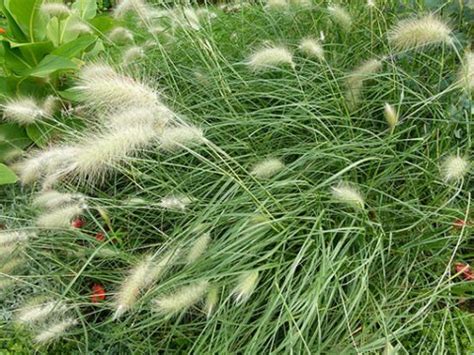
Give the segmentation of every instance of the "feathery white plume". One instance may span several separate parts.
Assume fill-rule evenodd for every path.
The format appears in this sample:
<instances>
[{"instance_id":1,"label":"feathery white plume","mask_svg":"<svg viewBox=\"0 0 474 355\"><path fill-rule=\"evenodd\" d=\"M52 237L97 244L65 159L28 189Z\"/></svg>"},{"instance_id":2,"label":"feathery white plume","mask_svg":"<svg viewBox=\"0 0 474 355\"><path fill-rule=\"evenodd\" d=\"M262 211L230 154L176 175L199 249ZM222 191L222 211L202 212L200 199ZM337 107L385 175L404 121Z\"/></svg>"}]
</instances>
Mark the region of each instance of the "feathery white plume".
<instances>
[{"instance_id":1,"label":"feathery white plume","mask_svg":"<svg viewBox=\"0 0 474 355\"><path fill-rule=\"evenodd\" d=\"M237 303L242 302L246 302L254 291L257 285L259 278L259 273L256 269L252 271L248 271L243 273L239 278L236 286L233 291L234 298Z\"/></svg>"},{"instance_id":2,"label":"feathery white plume","mask_svg":"<svg viewBox=\"0 0 474 355\"><path fill-rule=\"evenodd\" d=\"M328 7L328 11L333 21L341 26L345 31L349 31L352 25L352 20L351 16L347 11L347 10L337 5L333 5Z\"/></svg>"},{"instance_id":3,"label":"feathery white plume","mask_svg":"<svg viewBox=\"0 0 474 355\"><path fill-rule=\"evenodd\" d=\"M277 67L281 65L287 64L293 67L295 66L292 53L284 47L280 46L270 47L261 49L253 53L248 59L247 64L253 71L258 71Z\"/></svg>"},{"instance_id":4,"label":"feathery white plume","mask_svg":"<svg viewBox=\"0 0 474 355\"><path fill-rule=\"evenodd\" d=\"M282 171L285 167L284 163L280 160L275 158L270 158L262 161L256 164L251 171L251 174L258 178L263 179L267 179Z\"/></svg>"},{"instance_id":5,"label":"feathery white plume","mask_svg":"<svg viewBox=\"0 0 474 355\"><path fill-rule=\"evenodd\" d=\"M26 306L18 310L15 318L18 323L23 324L32 324L37 322L42 321L54 314L55 315L64 313L68 307L62 302L53 301L49 301L38 304Z\"/></svg>"},{"instance_id":6,"label":"feathery white plume","mask_svg":"<svg viewBox=\"0 0 474 355\"><path fill-rule=\"evenodd\" d=\"M66 17L71 14L71 11L68 6L62 3L43 3L40 7L40 11L47 16L62 18Z\"/></svg>"},{"instance_id":7,"label":"feathery white plume","mask_svg":"<svg viewBox=\"0 0 474 355\"><path fill-rule=\"evenodd\" d=\"M158 313L171 315L186 310L201 300L205 294L208 288L209 284L207 281L201 281L178 289L175 293L157 298L154 302L155 306L154 311L158 312Z\"/></svg>"},{"instance_id":8,"label":"feathery white plume","mask_svg":"<svg viewBox=\"0 0 474 355\"><path fill-rule=\"evenodd\" d=\"M107 172L133 156L133 155L156 142L159 132L150 126L130 126L126 127L118 127L109 131L91 135L84 138L76 147L78 152L73 159L69 168L69 172L81 178L87 179L91 181L103 179Z\"/></svg>"},{"instance_id":9,"label":"feathery white plume","mask_svg":"<svg viewBox=\"0 0 474 355\"><path fill-rule=\"evenodd\" d=\"M59 100L57 97L51 95L47 97L43 104L43 110L47 116L52 116L56 111L58 106Z\"/></svg>"},{"instance_id":10,"label":"feathery white plume","mask_svg":"<svg viewBox=\"0 0 474 355\"><path fill-rule=\"evenodd\" d=\"M331 188L333 198L339 202L346 204L353 207L357 209L363 210L365 205L364 199L360 192L355 188L346 183L339 183L338 185Z\"/></svg>"},{"instance_id":11,"label":"feathery white plume","mask_svg":"<svg viewBox=\"0 0 474 355\"><path fill-rule=\"evenodd\" d=\"M115 306L116 310L112 319L118 319L135 305L141 292L147 289L153 283L161 277L173 263L175 259L179 255L179 251L173 251L167 253L162 257L156 261L152 256L148 256L131 270L129 275L123 282L116 296Z\"/></svg>"},{"instance_id":12,"label":"feathery white plume","mask_svg":"<svg viewBox=\"0 0 474 355\"><path fill-rule=\"evenodd\" d=\"M441 165L441 173L443 178L446 182L457 181L461 179L468 173L470 166L469 161L465 158L458 155L451 155L444 159Z\"/></svg>"},{"instance_id":13,"label":"feathery white plume","mask_svg":"<svg viewBox=\"0 0 474 355\"><path fill-rule=\"evenodd\" d=\"M201 27L198 14L197 13L193 8L189 7L186 7L181 10L181 25L190 27L191 29L196 30L200 30Z\"/></svg>"},{"instance_id":14,"label":"feathery white plume","mask_svg":"<svg viewBox=\"0 0 474 355\"><path fill-rule=\"evenodd\" d=\"M129 65L138 60L144 57L144 49L138 46L134 46L129 48L124 52L124 53L122 57L122 62L125 66Z\"/></svg>"},{"instance_id":15,"label":"feathery white plume","mask_svg":"<svg viewBox=\"0 0 474 355\"><path fill-rule=\"evenodd\" d=\"M20 267L24 266L25 262L24 258L19 257L17 258L13 258L7 261L2 264L0 262L0 274L10 274Z\"/></svg>"},{"instance_id":16,"label":"feathery white plume","mask_svg":"<svg viewBox=\"0 0 474 355\"><path fill-rule=\"evenodd\" d=\"M64 335L67 330L77 324L77 320L72 318L68 318L57 323L52 325L48 328L42 331L34 338L34 342L38 344L44 344L59 338Z\"/></svg>"},{"instance_id":17,"label":"feathery white plume","mask_svg":"<svg viewBox=\"0 0 474 355\"><path fill-rule=\"evenodd\" d=\"M23 242L27 240L34 235L34 234L21 231L0 231L0 247Z\"/></svg>"},{"instance_id":18,"label":"feathery white plume","mask_svg":"<svg viewBox=\"0 0 474 355\"><path fill-rule=\"evenodd\" d=\"M81 34L89 34L93 32L90 26L87 24L83 22L79 22L79 21L70 26L69 29L71 32L75 32Z\"/></svg>"},{"instance_id":19,"label":"feathery white plume","mask_svg":"<svg viewBox=\"0 0 474 355\"><path fill-rule=\"evenodd\" d=\"M208 291L206 298L205 305L205 310L207 318L209 318L214 312L216 307L219 300L219 296L218 289L216 286L211 286Z\"/></svg>"},{"instance_id":20,"label":"feathery white plume","mask_svg":"<svg viewBox=\"0 0 474 355\"><path fill-rule=\"evenodd\" d=\"M165 209L174 210L179 210L184 211L189 204L193 201L192 199L186 196L178 195L174 196L169 196L163 197L158 205L161 207Z\"/></svg>"},{"instance_id":21,"label":"feathery white plume","mask_svg":"<svg viewBox=\"0 0 474 355\"><path fill-rule=\"evenodd\" d=\"M279 10L288 8L289 5L288 0L267 0L266 6L268 9L275 10Z\"/></svg>"},{"instance_id":22,"label":"feathery white plume","mask_svg":"<svg viewBox=\"0 0 474 355\"><path fill-rule=\"evenodd\" d=\"M392 132L394 130L396 125L398 124L399 118L398 114L396 110L393 106L388 103L385 103L384 108L384 115L387 122Z\"/></svg>"},{"instance_id":23,"label":"feathery white plume","mask_svg":"<svg viewBox=\"0 0 474 355\"><path fill-rule=\"evenodd\" d=\"M370 8L376 7L376 1L374 0L367 0L367 6Z\"/></svg>"},{"instance_id":24,"label":"feathery white plume","mask_svg":"<svg viewBox=\"0 0 474 355\"><path fill-rule=\"evenodd\" d=\"M205 252L209 245L211 241L211 237L210 237L209 233L205 233L197 239L192 245L186 257L186 263L191 264L197 261Z\"/></svg>"},{"instance_id":25,"label":"feathery white plume","mask_svg":"<svg viewBox=\"0 0 474 355\"><path fill-rule=\"evenodd\" d=\"M388 33L388 40L393 47L398 50L406 50L431 45L444 43L448 44L452 44L451 32L452 32L448 25L443 22L433 14L428 15L417 19L406 19L398 22Z\"/></svg>"},{"instance_id":26,"label":"feathery white plume","mask_svg":"<svg viewBox=\"0 0 474 355\"><path fill-rule=\"evenodd\" d=\"M138 16L141 21L148 25L151 20L154 13L153 9L148 6L144 0L121 0L117 5L113 12L113 16L119 19L123 17L128 13L133 12Z\"/></svg>"},{"instance_id":27,"label":"feathery white plume","mask_svg":"<svg viewBox=\"0 0 474 355\"><path fill-rule=\"evenodd\" d=\"M124 75L118 73L104 65L93 65L90 69L87 65L79 74L79 83L75 88L80 95L81 100L87 103L91 106L105 107L113 111L122 110L131 107L142 107L151 108L163 105L159 101L158 93L153 89L144 84Z\"/></svg>"},{"instance_id":28,"label":"feathery white plume","mask_svg":"<svg viewBox=\"0 0 474 355\"><path fill-rule=\"evenodd\" d=\"M365 81L373 76L377 71L381 70L382 66L382 62L376 59L372 59L362 63L351 72L346 80L347 91L346 98L348 101L349 106L354 107L360 100L362 93L363 86Z\"/></svg>"},{"instance_id":29,"label":"feathery white plume","mask_svg":"<svg viewBox=\"0 0 474 355\"><path fill-rule=\"evenodd\" d=\"M70 193L64 193L53 190L42 192L42 193L35 197L33 201L33 205L39 207L49 209L53 209L75 202L84 202L85 196L78 193L74 194Z\"/></svg>"},{"instance_id":30,"label":"feathery white plume","mask_svg":"<svg viewBox=\"0 0 474 355\"><path fill-rule=\"evenodd\" d=\"M46 150L38 151L29 158L17 163L15 169L18 172L20 179L23 184L27 184L32 183L49 174L52 174L59 171L70 163L71 159L77 154L76 148L67 146L60 146L47 149Z\"/></svg>"},{"instance_id":31,"label":"feathery white plume","mask_svg":"<svg viewBox=\"0 0 474 355\"><path fill-rule=\"evenodd\" d=\"M468 93L474 91L474 52L468 51L465 55L461 68L458 75L459 79L459 86L465 89Z\"/></svg>"},{"instance_id":32,"label":"feathery white plume","mask_svg":"<svg viewBox=\"0 0 474 355\"><path fill-rule=\"evenodd\" d=\"M70 228L72 220L78 217L83 213L84 207L79 205L71 205L58 209L57 209L39 216L36 223L39 228L51 229L62 228Z\"/></svg>"},{"instance_id":33,"label":"feathery white plume","mask_svg":"<svg viewBox=\"0 0 474 355\"><path fill-rule=\"evenodd\" d=\"M324 58L324 51L321 45L318 40L310 38L306 38L301 41L299 47L300 51L311 57L318 58L316 59L323 60Z\"/></svg>"},{"instance_id":34,"label":"feathery white plume","mask_svg":"<svg viewBox=\"0 0 474 355\"><path fill-rule=\"evenodd\" d=\"M192 126L177 126L173 127L168 127L163 130L163 133L160 138L160 148L167 151L175 151L181 149L185 147L189 147L201 144L205 142L205 138L202 129Z\"/></svg>"},{"instance_id":35,"label":"feathery white plume","mask_svg":"<svg viewBox=\"0 0 474 355\"><path fill-rule=\"evenodd\" d=\"M109 40L113 42L118 44L122 44L134 41L134 37L133 33L129 30L123 27L117 27L110 31L110 32L108 36Z\"/></svg>"},{"instance_id":36,"label":"feathery white plume","mask_svg":"<svg viewBox=\"0 0 474 355\"><path fill-rule=\"evenodd\" d=\"M2 105L3 109L3 119L14 122L23 125L31 124L46 116L46 112L31 98L19 98L15 99L9 100L6 104Z\"/></svg>"},{"instance_id":37,"label":"feathery white plume","mask_svg":"<svg viewBox=\"0 0 474 355\"><path fill-rule=\"evenodd\" d=\"M138 126L151 126L158 131L162 131L168 122L172 120L174 113L164 105L156 108L134 108L126 109L123 111L115 112L108 116L106 120L107 125L111 128L117 127Z\"/></svg>"}]
</instances>

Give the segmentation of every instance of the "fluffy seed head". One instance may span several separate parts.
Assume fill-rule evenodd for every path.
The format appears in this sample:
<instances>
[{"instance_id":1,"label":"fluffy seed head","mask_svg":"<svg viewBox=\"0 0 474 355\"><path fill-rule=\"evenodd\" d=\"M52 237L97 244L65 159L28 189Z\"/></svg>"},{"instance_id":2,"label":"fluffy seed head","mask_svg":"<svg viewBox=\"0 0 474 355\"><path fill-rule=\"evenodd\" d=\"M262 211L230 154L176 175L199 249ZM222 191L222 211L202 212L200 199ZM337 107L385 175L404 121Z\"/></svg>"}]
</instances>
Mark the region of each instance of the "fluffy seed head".
<instances>
[{"instance_id":1,"label":"fluffy seed head","mask_svg":"<svg viewBox=\"0 0 474 355\"><path fill-rule=\"evenodd\" d=\"M178 126L172 127L165 128L161 137L160 138L160 148L164 150L173 152L186 147L190 147L195 146L201 144L205 142L205 138L202 129L192 126Z\"/></svg>"},{"instance_id":2,"label":"fluffy seed head","mask_svg":"<svg viewBox=\"0 0 474 355\"><path fill-rule=\"evenodd\" d=\"M354 207L352 208L363 210L365 205L364 199L359 191L355 188L346 183L341 183L331 188L333 198L337 201L348 205Z\"/></svg>"},{"instance_id":3,"label":"fluffy seed head","mask_svg":"<svg viewBox=\"0 0 474 355\"><path fill-rule=\"evenodd\" d=\"M52 147L42 151L38 151L29 158L22 161L17 164L15 169L19 175L20 179L23 184L27 184L32 183L47 175L52 174L60 173L62 169L69 165L72 159L77 153L76 148L68 146L59 146L55 147Z\"/></svg>"},{"instance_id":4,"label":"fluffy seed head","mask_svg":"<svg viewBox=\"0 0 474 355\"><path fill-rule=\"evenodd\" d=\"M470 52L466 52L463 63L459 71L458 78L459 76L459 86L463 88L467 92L469 93L474 91L474 52L468 51Z\"/></svg>"},{"instance_id":5,"label":"fluffy seed head","mask_svg":"<svg viewBox=\"0 0 474 355\"><path fill-rule=\"evenodd\" d=\"M87 24L83 22L75 22L69 29L70 31L75 32L81 34L89 34L93 32L90 26Z\"/></svg>"},{"instance_id":6,"label":"fluffy seed head","mask_svg":"<svg viewBox=\"0 0 474 355\"><path fill-rule=\"evenodd\" d=\"M82 214L84 209L83 206L77 205L72 205L54 210L50 212L43 214L39 216L36 223L39 228L50 229L56 229L61 228L63 229L70 228L72 220L76 218Z\"/></svg>"},{"instance_id":7,"label":"fluffy seed head","mask_svg":"<svg viewBox=\"0 0 474 355\"><path fill-rule=\"evenodd\" d=\"M144 0L121 0L117 5L112 15L116 18L122 18L128 13L132 12L136 14L141 20L147 24L150 21L153 14L153 10L146 4Z\"/></svg>"},{"instance_id":8,"label":"fluffy seed head","mask_svg":"<svg viewBox=\"0 0 474 355\"><path fill-rule=\"evenodd\" d=\"M175 196L167 196L161 199L159 206L165 209L174 210L179 210L184 211L189 204L193 201L192 199L186 196L181 195L177 195Z\"/></svg>"},{"instance_id":9,"label":"fluffy seed head","mask_svg":"<svg viewBox=\"0 0 474 355\"><path fill-rule=\"evenodd\" d=\"M69 16L71 13L71 11L68 6L62 3L43 3L40 8L40 11L47 16L61 18Z\"/></svg>"},{"instance_id":10,"label":"fluffy seed head","mask_svg":"<svg viewBox=\"0 0 474 355\"><path fill-rule=\"evenodd\" d=\"M367 6L370 8L376 7L376 1L374 0L367 0Z\"/></svg>"},{"instance_id":11,"label":"fluffy seed head","mask_svg":"<svg viewBox=\"0 0 474 355\"><path fill-rule=\"evenodd\" d=\"M422 47L429 45L439 44L443 43L450 44L452 43L451 32L452 32L448 25L432 14L416 19L408 19L400 21L388 32L388 40L393 47L398 50L405 50Z\"/></svg>"},{"instance_id":12,"label":"fluffy seed head","mask_svg":"<svg viewBox=\"0 0 474 355\"><path fill-rule=\"evenodd\" d=\"M470 166L469 161L465 158L458 155L451 155L444 160L441 165L441 172L443 179L447 182L457 181L461 179L468 173Z\"/></svg>"},{"instance_id":13,"label":"fluffy seed head","mask_svg":"<svg viewBox=\"0 0 474 355\"><path fill-rule=\"evenodd\" d=\"M42 208L49 209L53 209L58 208L62 206L76 202L84 202L84 197L82 194L62 193L54 190L51 190L40 193L42 194L37 195L33 201L33 205Z\"/></svg>"},{"instance_id":14,"label":"fluffy seed head","mask_svg":"<svg viewBox=\"0 0 474 355\"><path fill-rule=\"evenodd\" d=\"M38 322L43 321L52 315L63 314L67 309L66 305L60 301L59 302L53 301L43 303L26 306L18 310L16 316L16 321L21 324L30 325Z\"/></svg>"},{"instance_id":15,"label":"fluffy seed head","mask_svg":"<svg viewBox=\"0 0 474 355\"><path fill-rule=\"evenodd\" d=\"M375 59L371 59L363 63L354 69L348 76L346 80L346 84L347 88L346 98L350 107L354 107L360 100L362 93L363 86L365 81L373 76L377 72L382 69L382 61Z\"/></svg>"},{"instance_id":16,"label":"fluffy seed head","mask_svg":"<svg viewBox=\"0 0 474 355\"><path fill-rule=\"evenodd\" d=\"M46 116L46 112L31 98L19 98L17 99L13 99L9 101L3 105L3 118L6 120L17 123L22 125L26 125L31 124Z\"/></svg>"},{"instance_id":17,"label":"fluffy seed head","mask_svg":"<svg viewBox=\"0 0 474 355\"><path fill-rule=\"evenodd\" d=\"M396 110L393 106L388 103L385 103L384 110L384 115L387 122L391 130L393 131L399 120L398 114Z\"/></svg>"},{"instance_id":18,"label":"fluffy seed head","mask_svg":"<svg viewBox=\"0 0 474 355\"><path fill-rule=\"evenodd\" d=\"M233 291L234 298L237 303L242 302L246 302L254 291L257 285L259 278L259 273L256 269L252 271L248 271L242 274L239 278L236 286Z\"/></svg>"},{"instance_id":19,"label":"fluffy seed head","mask_svg":"<svg viewBox=\"0 0 474 355\"><path fill-rule=\"evenodd\" d=\"M133 268L130 272L128 277L124 280L116 296L115 305L116 310L113 317L115 319L119 318L134 306L138 299L139 295L153 283L161 277L173 263L175 259L179 254L179 251L173 251L167 253L156 261L150 256L147 257Z\"/></svg>"},{"instance_id":20,"label":"fluffy seed head","mask_svg":"<svg viewBox=\"0 0 474 355\"><path fill-rule=\"evenodd\" d=\"M289 5L288 0L267 0L266 8L273 10L277 10L286 9Z\"/></svg>"},{"instance_id":21,"label":"fluffy seed head","mask_svg":"<svg viewBox=\"0 0 474 355\"><path fill-rule=\"evenodd\" d=\"M324 51L321 45L318 40L310 38L307 38L302 40L299 46L300 51L307 55L308 56L313 57L317 59L322 60L324 59Z\"/></svg>"},{"instance_id":22,"label":"fluffy seed head","mask_svg":"<svg viewBox=\"0 0 474 355\"><path fill-rule=\"evenodd\" d=\"M277 67L281 65L287 64L294 68L293 56L291 52L284 47L279 46L275 47L264 48L257 51L251 55L246 64L254 71L258 71Z\"/></svg>"},{"instance_id":23,"label":"fluffy seed head","mask_svg":"<svg viewBox=\"0 0 474 355\"><path fill-rule=\"evenodd\" d=\"M3 247L17 244L26 241L35 234L19 231L0 231L0 247Z\"/></svg>"},{"instance_id":24,"label":"fluffy seed head","mask_svg":"<svg viewBox=\"0 0 474 355\"><path fill-rule=\"evenodd\" d=\"M110 32L108 36L109 40L115 43L119 44L123 44L134 41L134 36L132 32L125 28L121 27L116 27Z\"/></svg>"},{"instance_id":25,"label":"fluffy seed head","mask_svg":"<svg viewBox=\"0 0 474 355\"><path fill-rule=\"evenodd\" d=\"M328 12L334 22L341 26L345 31L349 31L352 25L352 19L350 14L343 8L337 5L333 5L328 7Z\"/></svg>"},{"instance_id":26,"label":"fluffy seed head","mask_svg":"<svg viewBox=\"0 0 474 355\"><path fill-rule=\"evenodd\" d=\"M211 241L211 237L210 237L209 233L205 233L195 241L192 245L190 249L186 258L186 263L191 264L195 262L203 255Z\"/></svg>"},{"instance_id":27,"label":"fluffy seed head","mask_svg":"<svg viewBox=\"0 0 474 355\"><path fill-rule=\"evenodd\" d=\"M140 59L144 57L144 51L141 47L137 46L133 46L126 50L123 55L122 60L123 65L127 66Z\"/></svg>"},{"instance_id":28,"label":"fluffy seed head","mask_svg":"<svg viewBox=\"0 0 474 355\"><path fill-rule=\"evenodd\" d=\"M260 179L267 179L282 171L285 167L284 163L280 160L275 158L270 158L260 162L255 165L251 171L251 174Z\"/></svg>"},{"instance_id":29,"label":"fluffy seed head","mask_svg":"<svg viewBox=\"0 0 474 355\"><path fill-rule=\"evenodd\" d=\"M102 107L114 111L121 110L132 107L142 107L151 108L163 105L159 101L158 94L155 90L140 82L128 77L115 72L112 68L108 68L104 65L93 65L92 68L85 67L81 72L79 76L79 85L75 87L83 102L87 103L92 107Z\"/></svg>"},{"instance_id":30,"label":"fluffy seed head","mask_svg":"<svg viewBox=\"0 0 474 355\"><path fill-rule=\"evenodd\" d=\"M208 319L214 312L216 307L219 300L219 296L218 289L216 286L210 286L206 298L205 307L205 311Z\"/></svg>"},{"instance_id":31,"label":"fluffy seed head","mask_svg":"<svg viewBox=\"0 0 474 355\"><path fill-rule=\"evenodd\" d=\"M207 281L201 281L178 289L175 293L157 298L154 302L155 306L154 310L159 313L162 314L172 315L186 310L201 300L205 294L208 288L209 284Z\"/></svg>"},{"instance_id":32,"label":"fluffy seed head","mask_svg":"<svg viewBox=\"0 0 474 355\"><path fill-rule=\"evenodd\" d=\"M2 264L0 264L0 274L10 274L16 270L24 265L25 261L24 259L19 257L20 258L14 258L10 259Z\"/></svg>"},{"instance_id":33,"label":"fluffy seed head","mask_svg":"<svg viewBox=\"0 0 474 355\"><path fill-rule=\"evenodd\" d=\"M43 110L47 116L53 116L56 111L58 107L59 101L60 100L56 97L51 95L47 97L43 104Z\"/></svg>"},{"instance_id":34,"label":"fluffy seed head","mask_svg":"<svg viewBox=\"0 0 474 355\"><path fill-rule=\"evenodd\" d=\"M87 179L92 182L99 181L105 177L106 173L131 157L138 152L151 145L156 142L159 132L149 126L130 126L126 127L121 127L94 135L86 137L76 146L77 152L70 166L70 173L79 177Z\"/></svg>"},{"instance_id":35,"label":"fluffy seed head","mask_svg":"<svg viewBox=\"0 0 474 355\"><path fill-rule=\"evenodd\" d=\"M48 328L42 331L34 338L34 342L38 344L43 344L48 343L59 338L64 335L67 330L77 324L77 320L72 318L68 318L57 323L52 325Z\"/></svg>"},{"instance_id":36,"label":"fluffy seed head","mask_svg":"<svg viewBox=\"0 0 474 355\"><path fill-rule=\"evenodd\" d=\"M158 132L163 131L167 123L173 119L173 112L163 105L163 106L155 108L132 108L117 112L114 112L106 118L106 124L111 128L117 127L138 126L150 126L157 130Z\"/></svg>"}]
</instances>

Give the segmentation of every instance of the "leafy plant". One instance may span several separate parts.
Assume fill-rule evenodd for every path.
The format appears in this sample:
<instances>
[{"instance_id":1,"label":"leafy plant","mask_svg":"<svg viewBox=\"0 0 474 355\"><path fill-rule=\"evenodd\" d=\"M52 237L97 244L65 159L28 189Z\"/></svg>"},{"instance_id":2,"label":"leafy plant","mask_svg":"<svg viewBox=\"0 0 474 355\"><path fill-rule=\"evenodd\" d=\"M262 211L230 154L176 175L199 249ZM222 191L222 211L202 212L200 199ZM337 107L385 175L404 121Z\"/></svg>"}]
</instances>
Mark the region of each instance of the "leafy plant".
<instances>
[{"instance_id":1,"label":"leafy plant","mask_svg":"<svg viewBox=\"0 0 474 355\"><path fill-rule=\"evenodd\" d=\"M66 88L67 82L65 75L76 70L89 58L96 55L104 48L99 34L110 25L110 19L103 16L97 17L98 6L95 0L76 0L69 7L61 3L62 11L51 9L44 0L26 0L22 1L0 0L0 9L6 20L6 28L1 30L0 64L3 70L0 79L0 94L4 102L11 98L28 96L39 100ZM63 126L71 123L71 119L59 118L55 120L48 120L24 126L14 123L0 124L0 161L4 162L15 153L33 143L42 147L61 131L57 129L58 122ZM0 184L10 183L17 179L2 179L3 175L11 177L12 172L5 166L0 166Z\"/></svg>"}]
</instances>

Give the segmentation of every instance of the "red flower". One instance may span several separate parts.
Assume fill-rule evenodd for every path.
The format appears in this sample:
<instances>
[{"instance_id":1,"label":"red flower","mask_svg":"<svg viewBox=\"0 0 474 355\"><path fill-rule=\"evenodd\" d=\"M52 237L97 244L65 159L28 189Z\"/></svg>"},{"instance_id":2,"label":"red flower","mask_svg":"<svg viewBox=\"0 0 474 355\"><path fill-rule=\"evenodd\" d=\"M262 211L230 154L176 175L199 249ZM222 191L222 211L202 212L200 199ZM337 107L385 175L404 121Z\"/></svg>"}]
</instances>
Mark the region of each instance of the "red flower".
<instances>
[{"instance_id":1,"label":"red flower","mask_svg":"<svg viewBox=\"0 0 474 355\"><path fill-rule=\"evenodd\" d=\"M6 30L4 28L0 28L0 35L6 34Z\"/></svg>"},{"instance_id":2,"label":"red flower","mask_svg":"<svg viewBox=\"0 0 474 355\"><path fill-rule=\"evenodd\" d=\"M474 272L471 267L467 264L463 263L455 263L455 270L457 274L461 274L460 275L464 280L469 281L473 281L474 279Z\"/></svg>"},{"instance_id":3,"label":"red flower","mask_svg":"<svg viewBox=\"0 0 474 355\"><path fill-rule=\"evenodd\" d=\"M98 283L94 283L91 288L92 291L91 298L92 303L98 303L101 301L105 300L106 296L106 291L104 287L100 284Z\"/></svg>"},{"instance_id":4,"label":"red flower","mask_svg":"<svg viewBox=\"0 0 474 355\"><path fill-rule=\"evenodd\" d=\"M100 232L98 232L97 234L96 232L95 238L96 240L101 242L105 240L105 236L104 233Z\"/></svg>"},{"instance_id":5,"label":"red flower","mask_svg":"<svg viewBox=\"0 0 474 355\"><path fill-rule=\"evenodd\" d=\"M85 221L84 220L80 218L78 218L74 219L71 223L71 226L74 228L80 228L84 227L85 223Z\"/></svg>"}]
</instances>

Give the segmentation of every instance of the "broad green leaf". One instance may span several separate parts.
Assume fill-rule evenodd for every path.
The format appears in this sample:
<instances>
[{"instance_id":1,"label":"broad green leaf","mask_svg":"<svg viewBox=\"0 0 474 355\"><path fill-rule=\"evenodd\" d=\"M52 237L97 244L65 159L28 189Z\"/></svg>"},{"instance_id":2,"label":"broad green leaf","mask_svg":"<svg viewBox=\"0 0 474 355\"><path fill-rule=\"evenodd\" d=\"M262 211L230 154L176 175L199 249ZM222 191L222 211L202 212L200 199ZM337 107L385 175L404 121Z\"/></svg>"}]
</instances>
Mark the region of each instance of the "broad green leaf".
<instances>
[{"instance_id":1,"label":"broad green leaf","mask_svg":"<svg viewBox=\"0 0 474 355\"><path fill-rule=\"evenodd\" d=\"M96 56L105 50L105 47L102 40L100 39L98 39L95 44L93 48L87 53L85 58L92 58Z\"/></svg>"},{"instance_id":2,"label":"broad green leaf","mask_svg":"<svg viewBox=\"0 0 474 355\"><path fill-rule=\"evenodd\" d=\"M83 52L89 47L95 43L97 39L97 37L93 35L87 35L78 38L71 42L64 44L53 51L51 54L60 56L68 58L76 57Z\"/></svg>"},{"instance_id":3,"label":"broad green leaf","mask_svg":"<svg viewBox=\"0 0 474 355\"><path fill-rule=\"evenodd\" d=\"M13 184L17 182L18 178L14 172L9 168L5 165L0 163L0 185Z\"/></svg>"},{"instance_id":4,"label":"broad green leaf","mask_svg":"<svg viewBox=\"0 0 474 355\"><path fill-rule=\"evenodd\" d=\"M112 18L109 16L105 15L101 15L96 17L89 22L92 27L98 32L103 34L109 31L116 26L116 21Z\"/></svg>"},{"instance_id":5,"label":"broad green leaf","mask_svg":"<svg viewBox=\"0 0 474 355\"><path fill-rule=\"evenodd\" d=\"M58 47L60 43L61 39L61 23L57 17L52 17L49 21L46 26L46 37L53 43L55 47Z\"/></svg>"},{"instance_id":6,"label":"broad green leaf","mask_svg":"<svg viewBox=\"0 0 474 355\"><path fill-rule=\"evenodd\" d=\"M67 43L74 40L79 36L78 32L73 30L73 26L82 21L78 16L77 14L72 14L66 18L62 23L61 30L60 45Z\"/></svg>"},{"instance_id":7,"label":"broad green leaf","mask_svg":"<svg viewBox=\"0 0 474 355\"><path fill-rule=\"evenodd\" d=\"M16 22L30 42L41 41L44 37L44 26L45 20L43 16L39 11L39 8L43 2L43 0L4 0L4 5Z\"/></svg>"},{"instance_id":8,"label":"broad green leaf","mask_svg":"<svg viewBox=\"0 0 474 355\"><path fill-rule=\"evenodd\" d=\"M77 64L70 60L70 59L54 55L47 55L38 65L38 66L29 71L28 74L35 77L45 77L49 75L58 71L65 70L74 70L78 69Z\"/></svg>"},{"instance_id":9,"label":"broad green leaf","mask_svg":"<svg viewBox=\"0 0 474 355\"><path fill-rule=\"evenodd\" d=\"M78 91L74 88L70 88L68 89L63 91L59 91L58 94L63 98L69 101L75 102L79 102L81 98L81 97Z\"/></svg>"},{"instance_id":10,"label":"broad green leaf","mask_svg":"<svg viewBox=\"0 0 474 355\"><path fill-rule=\"evenodd\" d=\"M8 27L7 32L8 36L15 38L15 40L20 41L27 41L27 38L21 29L18 24L7 9L6 9L4 5L4 0L0 1L0 9L2 13L6 18L8 22Z\"/></svg>"},{"instance_id":11,"label":"broad green leaf","mask_svg":"<svg viewBox=\"0 0 474 355\"><path fill-rule=\"evenodd\" d=\"M21 74L31 68L31 66L23 57L20 50L17 48L11 48L9 41L2 41L3 46L4 50L4 56L5 64L6 68L16 74Z\"/></svg>"},{"instance_id":12,"label":"broad green leaf","mask_svg":"<svg viewBox=\"0 0 474 355\"><path fill-rule=\"evenodd\" d=\"M11 48L18 48L23 56L23 57L30 65L35 66L48 54L55 48L52 43L48 41L45 42L27 43L14 43L10 42Z\"/></svg>"},{"instance_id":13,"label":"broad green leaf","mask_svg":"<svg viewBox=\"0 0 474 355\"><path fill-rule=\"evenodd\" d=\"M26 133L25 128L13 123L5 123L0 125L0 146L4 146L6 145L21 149L27 147L31 142Z\"/></svg>"},{"instance_id":14,"label":"broad green leaf","mask_svg":"<svg viewBox=\"0 0 474 355\"><path fill-rule=\"evenodd\" d=\"M96 0L77 0L73 3L72 8L78 10L78 11L80 15L83 20L89 20L95 17L97 12L97 5Z\"/></svg>"}]
</instances>

